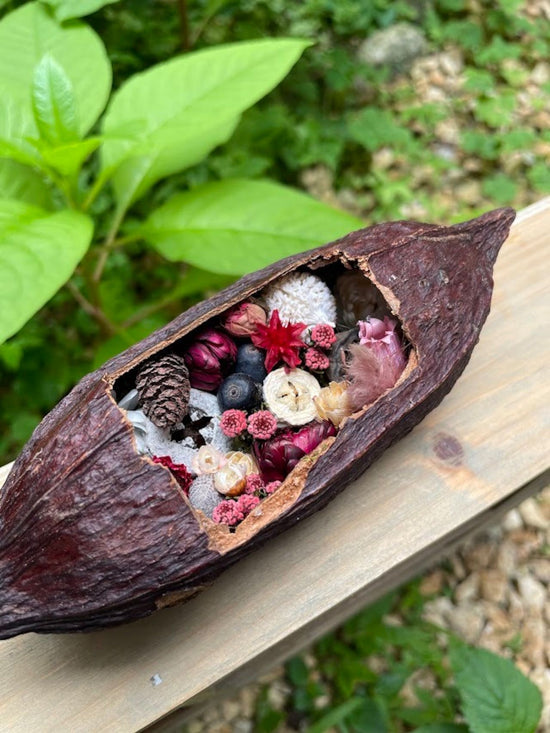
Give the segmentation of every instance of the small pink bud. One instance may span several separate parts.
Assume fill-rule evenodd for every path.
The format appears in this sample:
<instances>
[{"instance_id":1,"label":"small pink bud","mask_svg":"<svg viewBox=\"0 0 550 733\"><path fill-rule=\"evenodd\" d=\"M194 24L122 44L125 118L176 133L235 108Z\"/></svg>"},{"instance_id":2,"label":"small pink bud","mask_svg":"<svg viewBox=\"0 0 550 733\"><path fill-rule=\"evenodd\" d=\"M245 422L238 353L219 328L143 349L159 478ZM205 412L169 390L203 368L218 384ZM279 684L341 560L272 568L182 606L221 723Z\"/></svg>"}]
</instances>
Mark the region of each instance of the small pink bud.
<instances>
[{"instance_id":1,"label":"small pink bud","mask_svg":"<svg viewBox=\"0 0 550 733\"><path fill-rule=\"evenodd\" d=\"M224 328L233 336L238 337L245 337L255 333L258 323L265 325L267 321L267 316L265 310L260 306L251 302L245 302L232 309L228 312L223 323Z\"/></svg>"}]
</instances>

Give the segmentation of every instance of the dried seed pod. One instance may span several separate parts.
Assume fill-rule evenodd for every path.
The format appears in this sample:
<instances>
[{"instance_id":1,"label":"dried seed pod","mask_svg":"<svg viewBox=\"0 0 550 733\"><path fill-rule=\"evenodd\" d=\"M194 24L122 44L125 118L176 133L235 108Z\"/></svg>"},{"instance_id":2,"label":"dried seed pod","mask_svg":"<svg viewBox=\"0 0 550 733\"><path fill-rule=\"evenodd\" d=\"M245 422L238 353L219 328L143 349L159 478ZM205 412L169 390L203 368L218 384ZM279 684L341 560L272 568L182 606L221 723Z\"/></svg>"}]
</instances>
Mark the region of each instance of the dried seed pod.
<instances>
[{"instance_id":1,"label":"dried seed pod","mask_svg":"<svg viewBox=\"0 0 550 733\"><path fill-rule=\"evenodd\" d=\"M14 464L0 495L0 639L29 631L66 632L104 627L145 616L162 606L189 598L250 550L319 509L360 474L389 446L411 430L450 390L467 363L489 311L494 260L514 218L512 209L500 209L463 224L447 227L411 222L384 223L349 235L320 249L294 255L261 271L250 274L221 293L193 308L84 378L40 424ZM407 343L407 365L396 386L345 421L336 436L326 437L308 456L296 445L291 474L273 494L262 501L261 512L242 513L231 528L196 512L168 470L137 451L131 423L112 397L112 389L124 395L140 366L170 348L183 349L205 325L213 324L229 309L255 296L287 273L309 269L322 276L326 267L327 281L353 266L380 290Z\"/></svg>"},{"instance_id":2,"label":"dried seed pod","mask_svg":"<svg viewBox=\"0 0 550 733\"><path fill-rule=\"evenodd\" d=\"M136 387L144 414L158 427L163 428L172 427L182 421L188 411L190 388L189 373L183 358L174 354L169 354L157 360L149 361L141 368L136 377Z\"/></svg>"}]
</instances>

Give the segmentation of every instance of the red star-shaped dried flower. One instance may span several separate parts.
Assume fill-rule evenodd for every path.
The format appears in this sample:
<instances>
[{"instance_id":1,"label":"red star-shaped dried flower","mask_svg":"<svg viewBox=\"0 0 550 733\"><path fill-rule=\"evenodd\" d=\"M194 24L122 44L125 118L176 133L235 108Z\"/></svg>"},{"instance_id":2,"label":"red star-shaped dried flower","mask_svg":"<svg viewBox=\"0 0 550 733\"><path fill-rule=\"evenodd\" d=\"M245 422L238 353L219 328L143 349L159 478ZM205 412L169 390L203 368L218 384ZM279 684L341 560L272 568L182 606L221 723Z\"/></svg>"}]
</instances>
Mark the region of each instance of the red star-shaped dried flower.
<instances>
[{"instance_id":1,"label":"red star-shaped dried flower","mask_svg":"<svg viewBox=\"0 0 550 733\"><path fill-rule=\"evenodd\" d=\"M274 310L271 315L269 323L265 325L260 323L257 324L255 333L251 334L253 345L266 350L265 366L268 373L280 361L284 361L289 367L295 368L302 362L298 352L305 345L299 336L307 326L303 323L290 323L284 326L280 320L278 310Z\"/></svg>"}]
</instances>

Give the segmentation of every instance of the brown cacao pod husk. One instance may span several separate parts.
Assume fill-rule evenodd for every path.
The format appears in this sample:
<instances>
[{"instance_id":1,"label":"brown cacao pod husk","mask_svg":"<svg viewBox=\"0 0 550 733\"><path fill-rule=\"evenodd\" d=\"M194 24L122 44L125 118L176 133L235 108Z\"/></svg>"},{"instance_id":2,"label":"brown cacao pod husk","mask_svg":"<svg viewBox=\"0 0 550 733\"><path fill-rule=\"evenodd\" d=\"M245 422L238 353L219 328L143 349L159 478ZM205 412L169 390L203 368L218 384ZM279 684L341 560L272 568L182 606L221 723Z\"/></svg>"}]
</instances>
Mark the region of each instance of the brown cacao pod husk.
<instances>
[{"instance_id":1,"label":"brown cacao pod husk","mask_svg":"<svg viewBox=\"0 0 550 733\"><path fill-rule=\"evenodd\" d=\"M359 476L386 448L412 429L447 393L466 366L489 311L492 289L492 267L515 215L507 207L451 227L403 221L365 228L318 249L292 256L245 277L212 298L197 305L83 379L41 422L15 463L0 496L0 639L29 631L64 632L100 628L142 617L165 605L190 598L247 552L324 506L350 482ZM359 268L383 294L411 347L408 365L396 386L369 407L346 421L339 433L300 461L279 490L262 502L262 513L252 513L232 532L193 509L168 469L137 453L132 427L113 397L113 385L122 392L134 386L136 373L147 361L176 351L188 336L240 302L258 294L267 284L297 268L350 267Z\"/></svg>"}]
</instances>

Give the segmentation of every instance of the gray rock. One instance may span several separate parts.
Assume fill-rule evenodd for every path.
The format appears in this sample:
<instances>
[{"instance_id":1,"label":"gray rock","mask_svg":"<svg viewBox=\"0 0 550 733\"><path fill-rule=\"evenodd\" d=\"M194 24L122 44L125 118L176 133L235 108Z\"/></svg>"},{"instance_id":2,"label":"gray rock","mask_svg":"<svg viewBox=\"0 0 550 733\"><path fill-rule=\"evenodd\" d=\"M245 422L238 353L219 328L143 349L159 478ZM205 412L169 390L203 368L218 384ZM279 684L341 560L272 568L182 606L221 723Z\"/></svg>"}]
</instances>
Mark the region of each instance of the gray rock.
<instances>
[{"instance_id":1,"label":"gray rock","mask_svg":"<svg viewBox=\"0 0 550 733\"><path fill-rule=\"evenodd\" d=\"M427 52L427 41L421 29L409 23L399 23L372 34L360 45L358 52L359 61L376 66L389 65L395 68L402 68L413 60Z\"/></svg>"}]
</instances>

